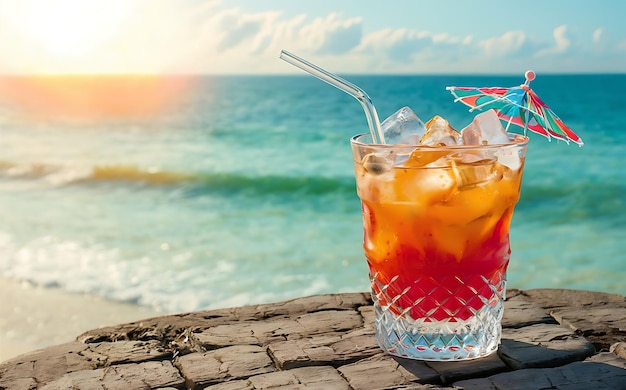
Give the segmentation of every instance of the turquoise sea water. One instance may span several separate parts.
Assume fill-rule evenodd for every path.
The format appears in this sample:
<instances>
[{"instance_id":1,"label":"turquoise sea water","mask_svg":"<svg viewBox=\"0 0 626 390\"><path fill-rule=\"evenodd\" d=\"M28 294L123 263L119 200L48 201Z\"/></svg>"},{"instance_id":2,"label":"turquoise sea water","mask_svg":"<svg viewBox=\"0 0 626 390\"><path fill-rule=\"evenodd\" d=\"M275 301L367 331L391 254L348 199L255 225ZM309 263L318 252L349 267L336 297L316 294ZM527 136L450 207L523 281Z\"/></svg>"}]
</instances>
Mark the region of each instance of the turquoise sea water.
<instances>
[{"instance_id":1,"label":"turquoise sea water","mask_svg":"<svg viewBox=\"0 0 626 390\"><path fill-rule=\"evenodd\" d=\"M27 116L17 100L5 98L0 105L0 276L152 306L166 313L273 301L311 294L368 290L367 270L361 247L362 234L360 208L355 191L349 137L367 130L365 115L356 100L307 75L260 77L196 77L185 94L166 110L146 116L93 116L64 112ZM540 75L531 86L586 143L582 148L531 135L521 197L511 228L512 254L509 275L509 288L557 287L626 293L626 95L626 75ZM461 128L472 119L465 106L454 103L445 86L510 86L520 84L522 77L420 76L345 76L370 94L382 119L407 104L425 121L437 113L449 119L455 127ZM120 80L111 79L111 91Z\"/></svg>"}]
</instances>

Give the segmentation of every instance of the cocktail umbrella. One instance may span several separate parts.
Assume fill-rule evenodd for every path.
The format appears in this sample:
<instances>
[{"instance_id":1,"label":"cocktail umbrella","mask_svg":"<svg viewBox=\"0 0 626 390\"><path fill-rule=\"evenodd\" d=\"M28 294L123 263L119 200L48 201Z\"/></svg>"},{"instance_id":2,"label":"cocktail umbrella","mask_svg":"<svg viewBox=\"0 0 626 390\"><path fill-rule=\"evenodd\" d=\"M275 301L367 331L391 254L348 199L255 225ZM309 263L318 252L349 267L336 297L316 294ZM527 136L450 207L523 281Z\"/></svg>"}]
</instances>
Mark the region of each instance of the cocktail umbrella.
<instances>
[{"instance_id":1,"label":"cocktail umbrella","mask_svg":"<svg viewBox=\"0 0 626 390\"><path fill-rule=\"evenodd\" d=\"M455 102L459 101L470 107L470 112L476 109L483 110L493 109L502 120L507 122L506 131L512 123L523 128L525 133L529 130L547 137L562 140L567 142L572 141L582 146L584 141L572 131L546 104L542 102L533 90L529 87L529 83L535 79L535 74L532 70L525 73L526 80L523 84L516 87L507 88L499 87L446 87L455 98Z\"/></svg>"}]
</instances>

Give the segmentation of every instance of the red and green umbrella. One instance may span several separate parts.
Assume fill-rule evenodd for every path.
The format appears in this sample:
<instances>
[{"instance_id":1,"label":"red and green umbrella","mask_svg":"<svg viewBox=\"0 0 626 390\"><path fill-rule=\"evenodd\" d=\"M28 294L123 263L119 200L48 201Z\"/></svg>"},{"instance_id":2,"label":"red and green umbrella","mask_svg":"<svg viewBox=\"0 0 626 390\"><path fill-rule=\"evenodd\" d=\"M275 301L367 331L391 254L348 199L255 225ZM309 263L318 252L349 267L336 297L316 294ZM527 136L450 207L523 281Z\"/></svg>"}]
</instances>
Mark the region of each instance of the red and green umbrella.
<instances>
[{"instance_id":1,"label":"red and green umbrella","mask_svg":"<svg viewBox=\"0 0 626 390\"><path fill-rule=\"evenodd\" d=\"M446 87L455 98L455 102L461 102L470 107L470 112L476 109L483 110L493 109L500 119L507 122L506 131L511 123L523 127L525 134L528 129L549 139L553 138L567 142L573 141L580 146L584 145L582 139L571 130L546 104L542 102L536 94L529 86L530 81L534 80L536 74L532 71L527 71L525 75L526 79L525 83L519 86L510 88L496 87Z\"/></svg>"}]
</instances>

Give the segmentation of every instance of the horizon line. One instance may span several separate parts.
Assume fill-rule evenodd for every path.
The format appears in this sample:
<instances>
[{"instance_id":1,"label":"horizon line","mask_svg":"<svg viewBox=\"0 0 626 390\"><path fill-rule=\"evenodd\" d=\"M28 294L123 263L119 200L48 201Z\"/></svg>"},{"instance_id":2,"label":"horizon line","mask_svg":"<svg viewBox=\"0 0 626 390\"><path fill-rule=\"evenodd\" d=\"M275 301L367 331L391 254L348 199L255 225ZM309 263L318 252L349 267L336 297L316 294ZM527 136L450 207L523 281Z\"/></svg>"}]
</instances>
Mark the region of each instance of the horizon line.
<instances>
[{"instance_id":1,"label":"horizon line","mask_svg":"<svg viewBox=\"0 0 626 390\"><path fill-rule=\"evenodd\" d=\"M109 77L113 76L126 77L231 77L272 77L295 76L311 77L311 75L303 72L272 73L211 73L179 72L165 73L143 72L102 72L84 73L80 72L72 73L0 73L0 77L60 77L67 76L76 77L80 76L91 77ZM462 76L517 76L524 73L516 72L495 72L491 73L485 72L447 72L395 73L346 73L340 72L337 74L353 76ZM582 71L572 72L534 71L539 75L577 76L588 75L626 75L626 71Z\"/></svg>"}]
</instances>

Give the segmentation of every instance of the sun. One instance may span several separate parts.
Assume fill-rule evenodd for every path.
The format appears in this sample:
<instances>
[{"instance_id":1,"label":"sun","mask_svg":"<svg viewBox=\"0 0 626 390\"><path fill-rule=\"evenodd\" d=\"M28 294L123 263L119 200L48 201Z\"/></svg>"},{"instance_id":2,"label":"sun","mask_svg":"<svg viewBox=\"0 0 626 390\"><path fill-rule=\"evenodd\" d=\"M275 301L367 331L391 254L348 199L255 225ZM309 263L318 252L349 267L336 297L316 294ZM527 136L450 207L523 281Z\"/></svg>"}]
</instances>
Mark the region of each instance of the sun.
<instances>
[{"instance_id":1,"label":"sun","mask_svg":"<svg viewBox=\"0 0 626 390\"><path fill-rule=\"evenodd\" d=\"M156 56L144 53L144 37L153 38L154 16L170 15L154 0L0 0L0 37L11 37L11 45L2 46L5 41L0 39L0 47L9 48L1 53L4 58L18 58L9 68L16 71L0 74L0 106L9 105L27 117L102 118L149 116L172 109L189 93L193 93L190 78L181 76L169 76L162 72L146 71L140 66L148 64L159 71L160 50Z\"/></svg>"},{"instance_id":2,"label":"sun","mask_svg":"<svg viewBox=\"0 0 626 390\"><path fill-rule=\"evenodd\" d=\"M11 2L11 12L15 15L13 29L16 35L29 45L31 52L40 53L42 58L52 58L55 62L72 61L83 61L90 57L102 52L110 42L119 38L124 31L123 25L125 21L132 12L133 2L121 0L25 0L18 2Z\"/></svg>"}]
</instances>

